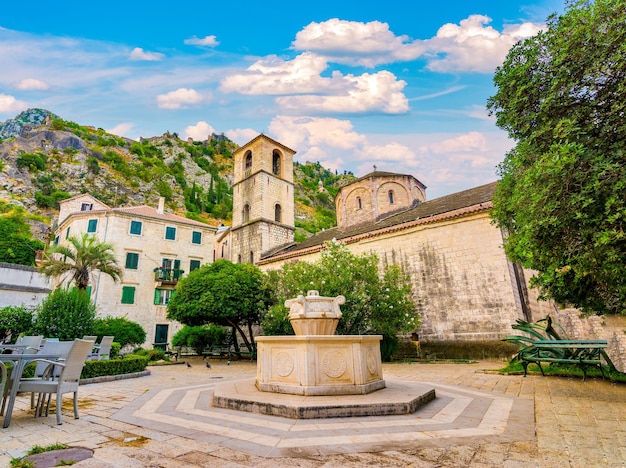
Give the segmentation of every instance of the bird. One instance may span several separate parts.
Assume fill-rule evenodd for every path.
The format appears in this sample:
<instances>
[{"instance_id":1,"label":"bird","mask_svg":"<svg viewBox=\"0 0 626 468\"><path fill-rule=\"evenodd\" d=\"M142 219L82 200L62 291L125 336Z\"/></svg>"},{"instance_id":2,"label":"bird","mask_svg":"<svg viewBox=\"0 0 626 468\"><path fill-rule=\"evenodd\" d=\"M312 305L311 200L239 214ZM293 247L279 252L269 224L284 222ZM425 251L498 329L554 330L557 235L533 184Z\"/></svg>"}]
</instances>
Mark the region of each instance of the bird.
<instances>
[{"instance_id":1,"label":"bird","mask_svg":"<svg viewBox=\"0 0 626 468\"><path fill-rule=\"evenodd\" d=\"M192 366L190 363L186 362L186 366L189 368L193 367Z\"/></svg>"},{"instance_id":2,"label":"bird","mask_svg":"<svg viewBox=\"0 0 626 468\"><path fill-rule=\"evenodd\" d=\"M205 362L206 366L206 367L210 369L211 367L211 365L207 362Z\"/></svg>"},{"instance_id":3,"label":"bird","mask_svg":"<svg viewBox=\"0 0 626 468\"><path fill-rule=\"evenodd\" d=\"M227 362L227 365L230 365L231 363L231 362L229 359Z\"/></svg>"}]
</instances>

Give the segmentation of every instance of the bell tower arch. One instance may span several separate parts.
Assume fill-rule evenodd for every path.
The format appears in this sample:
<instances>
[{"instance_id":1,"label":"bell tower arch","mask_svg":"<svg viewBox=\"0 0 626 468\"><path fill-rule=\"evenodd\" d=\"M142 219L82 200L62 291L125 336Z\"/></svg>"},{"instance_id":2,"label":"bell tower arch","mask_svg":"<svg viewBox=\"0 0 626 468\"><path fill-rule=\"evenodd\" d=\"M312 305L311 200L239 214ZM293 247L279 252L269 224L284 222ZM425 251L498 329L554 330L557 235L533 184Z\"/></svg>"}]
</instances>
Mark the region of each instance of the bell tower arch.
<instances>
[{"instance_id":1,"label":"bell tower arch","mask_svg":"<svg viewBox=\"0 0 626 468\"><path fill-rule=\"evenodd\" d=\"M261 134L235 151L234 156L233 211L231 233L231 262L254 263L259 260L264 253L283 245L293 242L295 229L294 218L294 202L293 157L296 152L265 135Z\"/></svg>"}]
</instances>

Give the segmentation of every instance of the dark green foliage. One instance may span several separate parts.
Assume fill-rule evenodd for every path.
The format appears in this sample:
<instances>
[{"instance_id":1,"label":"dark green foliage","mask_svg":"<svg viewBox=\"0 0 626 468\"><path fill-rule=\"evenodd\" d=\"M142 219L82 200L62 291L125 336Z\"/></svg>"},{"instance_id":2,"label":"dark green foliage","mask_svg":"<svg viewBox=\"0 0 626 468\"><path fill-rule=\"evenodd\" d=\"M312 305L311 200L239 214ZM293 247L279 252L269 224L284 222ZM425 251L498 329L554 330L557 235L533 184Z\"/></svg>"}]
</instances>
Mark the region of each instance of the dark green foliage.
<instances>
[{"instance_id":1,"label":"dark green foliage","mask_svg":"<svg viewBox=\"0 0 626 468\"><path fill-rule=\"evenodd\" d=\"M103 376L129 374L144 371L150 360L148 356L130 354L121 358L105 360L100 360L86 361L81 374L81 379L85 379Z\"/></svg>"},{"instance_id":2,"label":"dark green foliage","mask_svg":"<svg viewBox=\"0 0 626 468\"><path fill-rule=\"evenodd\" d=\"M31 331L33 327L33 310L20 306L10 306L0 309L0 341L3 341L10 337L13 344L20 334L28 335Z\"/></svg>"},{"instance_id":3,"label":"dark green foliage","mask_svg":"<svg viewBox=\"0 0 626 468\"><path fill-rule=\"evenodd\" d=\"M165 357L165 351L159 348L155 348L147 349L140 348L140 349L135 350L133 354L140 356L144 356L148 357L149 361L154 361L163 360Z\"/></svg>"},{"instance_id":4,"label":"dark green foliage","mask_svg":"<svg viewBox=\"0 0 626 468\"><path fill-rule=\"evenodd\" d=\"M23 168L25 167L29 169L29 171L41 171L45 170L47 161L47 156L42 153L24 153L17 157L16 164L18 168Z\"/></svg>"},{"instance_id":5,"label":"dark green foliage","mask_svg":"<svg viewBox=\"0 0 626 468\"><path fill-rule=\"evenodd\" d=\"M174 335L172 339L172 346L177 347L187 347L193 349L198 355L202 354L203 350L215 344L224 343L229 330L222 326L209 324L198 326L185 326Z\"/></svg>"},{"instance_id":6,"label":"dark green foliage","mask_svg":"<svg viewBox=\"0 0 626 468\"><path fill-rule=\"evenodd\" d=\"M43 250L44 246L43 242L33 238L29 225L26 221L26 214L22 208L0 202L0 262L27 265L31 266L35 264L36 251Z\"/></svg>"},{"instance_id":7,"label":"dark green foliage","mask_svg":"<svg viewBox=\"0 0 626 468\"><path fill-rule=\"evenodd\" d=\"M93 324L96 313L95 305L89 297L86 291L75 288L70 289L58 288L48 295L43 301L38 311L34 327L36 332L47 338L58 338L62 341L72 340L93 334Z\"/></svg>"},{"instance_id":8,"label":"dark green foliage","mask_svg":"<svg viewBox=\"0 0 626 468\"><path fill-rule=\"evenodd\" d=\"M86 162L87 168L90 172L96 175L100 173L100 168L97 157L89 157Z\"/></svg>"},{"instance_id":9,"label":"dark green foliage","mask_svg":"<svg viewBox=\"0 0 626 468\"><path fill-rule=\"evenodd\" d=\"M146 332L139 324L124 317L115 317L110 316L102 318L95 318L93 325L93 335L99 336L100 340L103 336L114 336L114 342L119 343L120 347L131 346L133 347L142 345L145 341L146 337Z\"/></svg>"},{"instance_id":10,"label":"dark green foliage","mask_svg":"<svg viewBox=\"0 0 626 468\"><path fill-rule=\"evenodd\" d=\"M176 320L186 325L195 326L212 323L213 324L232 327L238 331L246 344L253 342L252 326L259 323L259 315L266 307L270 298L264 280L264 274L252 264L237 264L224 260L218 260L213 263L205 265L191 272L178 282L176 293L168 303L168 319Z\"/></svg>"},{"instance_id":11,"label":"dark green foliage","mask_svg":"<svg viewBox=\"0 0 626 468\"><path fill-rule=\"evenodd\" d=\"M499 168L502 179L495 194L493 215L495 222L509 234L505 242L506 252L512 260L539 272L533 283L541 288L542 297L579 308L588 313L626 314L626 225L626 46L626 10L612 0L598 0L594 2L572 2L563 16L549 18L547 30L514 46L493 79L499 91L489 100L489 110L496 115L498 123L518 144L507 156Z\"/></svg>"},{"instance_id":12,"label":"dark green foliage","mask_svg":"<svg viewBox=\"0 0 626 468\"><path fill-rule=\"evenodd\" d=\"M275 296L273 302L276 304L263 314L262 325L265 335L279 335L294 334L288 319L288 311L284 305L285 300L308 294L307 290L317 290L321 296L335 297L342 294L346 299L345 304L341 306L342 316L335 333L343 335L380 334L385 338L382 349L387 360L397 348L397 334L410 332L419 326L419 318L416 314L410 284L407 277L397 265L392 265L383 269L381 274L379 270L379 263L376 255L355 255L344 245L338 242L328 242L319 260L312 263L298 261L285 264L282 270L268 271L267 280Z\"/></svg>"}]
</instances>

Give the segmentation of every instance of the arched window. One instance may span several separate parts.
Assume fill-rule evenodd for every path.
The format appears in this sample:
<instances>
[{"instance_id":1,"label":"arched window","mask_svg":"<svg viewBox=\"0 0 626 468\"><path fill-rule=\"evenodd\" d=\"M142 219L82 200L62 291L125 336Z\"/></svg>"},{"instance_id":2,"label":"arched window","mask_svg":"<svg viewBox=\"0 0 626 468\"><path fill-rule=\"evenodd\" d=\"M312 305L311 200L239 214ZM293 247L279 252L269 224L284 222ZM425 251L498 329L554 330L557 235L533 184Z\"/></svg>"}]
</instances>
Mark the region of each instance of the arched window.
<instances>
[{"instance_id":1,"label":"arched window","mask_svg":"<svg viewBox=\"0 0 626 468\"><path fill-rule=\"evenodd\" d=\"M362 209L362 202L361 197L357 197L357 209Z\"/></svg>"},{"instance_id":2,"label":"arched window","mask_svg":"<svg viewBox=\"0 0 626 468\"><path fill-rule=\"evenodd\" d=\"M276 151L275 150L273 154L272 167L272 171L274 175L280 176L281 165L281 161L280 154Z\"/></svg>"},{"instance_id":3,"label":"arched window","mask_svg":"<svg viewBox=\"0 0 626 468\"><path fill-rule=\"evenodd\" d=\"M281 222L282 209L280 204L276 204L275 207L275 221L277 222Z\"/></svg>"},{"instance_id":4,"label":"arched window","mask_svg":"<svg viewBox=\"0 0 626 468\"><path fill-rule=\"evenodd\" d=\"M394 204L394 194L393 190L389 190L388 194L389 202L390 204Z\"/></svg>"},{"instance_id":5,"label":"arched window","mask_svg":"<svg viewBox=\"0 0 626 468\"><path fill-rule=\"evenodd\" d=\"M250 218L250 206L249 204L245 204L243 208L242 217L242 222L248 222Z\"/></svg>"},{"instance_id":6,"label":"arched window","mask_svg":"<svg viewBox=\"0 0 626 468\"><path fill-rule=\"evenodd\" d=\"M238 254L237 261L237 263L241 263L241 254Z\"/></svg>"},{"instance_id":7,"label":"arched window","mask_svg":"<svg viewBox=\"0 0 626 468\"><path fill-rule=\"evenodd\" d=\"M247 171L251 169L252 167L252 155L251 151L248 151L245 156L245 160L244 158L245 164L244 169Z\"/></svg>"},{"instance_id":8,"label":"arched window","mask_svg":"<svg viewBox=\"0 0 626 468\"><path fill-rule=\"evenodd\" d=\"M252 251L250 251L249 255L249 259L250 263L254 263L254 255Z\"/></svg>"}]
</instances>

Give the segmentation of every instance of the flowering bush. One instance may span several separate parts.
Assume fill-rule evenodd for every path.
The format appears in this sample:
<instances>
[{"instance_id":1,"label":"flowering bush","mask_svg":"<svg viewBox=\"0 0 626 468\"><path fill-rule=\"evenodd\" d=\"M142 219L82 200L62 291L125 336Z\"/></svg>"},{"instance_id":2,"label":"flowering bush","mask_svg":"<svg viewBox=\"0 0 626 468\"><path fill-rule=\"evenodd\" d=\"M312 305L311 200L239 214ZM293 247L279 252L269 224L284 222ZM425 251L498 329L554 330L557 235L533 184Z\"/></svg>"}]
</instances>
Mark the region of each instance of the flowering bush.
<instances>
[{"instance_id":1,"label":"flowering bush","mask_svg":"<svg viewBox=\"0 0 626 468\"><path fill-rule=\"evenodd\" d=\"M312 263L298 261L285 264L282 269L268 272L267 280L274 293L275 304L262 315L262 328L266 335L294 334L288 319L288 311L284 304L285 300L308 294L307 290L317 290L321 296L334 297L342 294L346 299L345 305L341 306L342 318L339 322L336 333L342 335L383 334L383 359L388 360L397 347L397 334L410 332L418 327L420 323L412 296L411 287L408 277L397 264L379 268L378 256L371 254L355 255L342 243L333 241L326 243L320 259Z\"/></svg>"}]
</instances>

